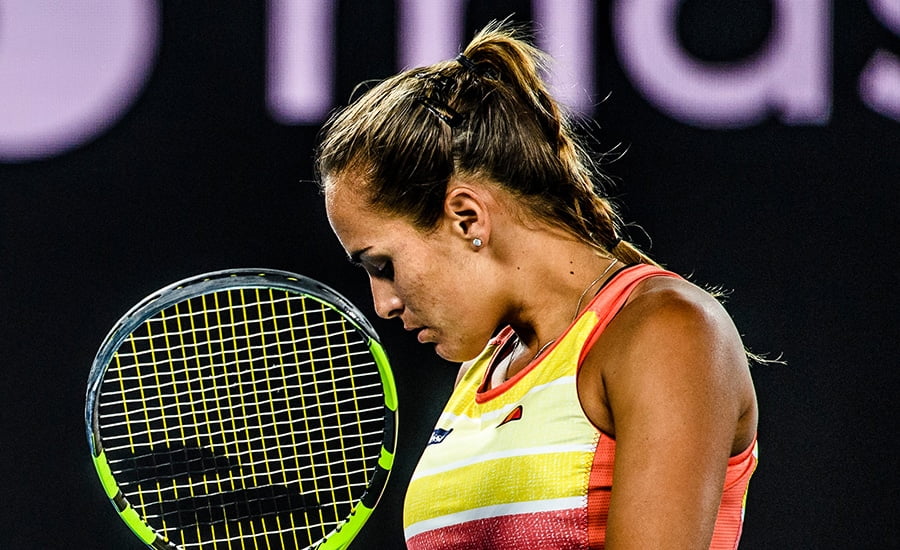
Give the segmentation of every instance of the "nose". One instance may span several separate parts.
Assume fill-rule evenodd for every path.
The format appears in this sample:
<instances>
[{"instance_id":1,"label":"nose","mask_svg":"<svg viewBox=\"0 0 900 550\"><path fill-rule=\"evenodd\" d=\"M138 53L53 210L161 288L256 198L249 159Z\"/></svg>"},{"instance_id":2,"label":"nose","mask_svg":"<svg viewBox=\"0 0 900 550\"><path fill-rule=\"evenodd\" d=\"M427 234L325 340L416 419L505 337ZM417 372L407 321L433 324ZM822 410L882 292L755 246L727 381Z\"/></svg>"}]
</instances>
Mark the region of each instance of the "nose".
<instances>
[{"instance_id":1,"label":"nose","mask_svg":"<svg viewBox=\"0 0 900 550\"><path fill-rule=\"evenodd\" d=\"M394 290L392 284L388 281L382 280L375 278L370 278L370 284L376 313L380 318L389 319L394 317L398 317L403 313L404 306L403 302Z\"/></svg>"}]
</instances>

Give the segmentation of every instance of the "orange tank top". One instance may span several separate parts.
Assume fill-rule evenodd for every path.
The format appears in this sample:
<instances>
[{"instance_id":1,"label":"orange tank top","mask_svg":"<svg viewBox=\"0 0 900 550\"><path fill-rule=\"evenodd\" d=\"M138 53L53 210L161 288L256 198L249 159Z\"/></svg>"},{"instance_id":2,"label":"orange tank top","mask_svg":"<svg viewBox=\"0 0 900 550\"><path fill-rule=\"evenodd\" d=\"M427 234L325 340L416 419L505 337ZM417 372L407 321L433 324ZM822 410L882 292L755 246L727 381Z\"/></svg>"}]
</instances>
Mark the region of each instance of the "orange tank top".
<instances>
[{"instance_id":1,"label":"orange tank top","mask_svg":"<svg viewBox=\"0 0 900 550\"><path fill-rule=\"evenodd\" d=\"M496 388L485 390L493 357L513 333L507 328L488 345L457 385L439 419L409 484L404 509L404 530L409 550L501 550L546 548L580 550L604 548L607 516L613 483L615 440L598 430L584 415L577 393L576 374L585 355L639 282L651 276L678 276L645 264L621 270L599 293L559 339L523 370ZM756 442L745 451L729 460L722 499L711 546L715 550L735 550L741 533L747 486L756 464Z\"/></svg>"}]
</instances>

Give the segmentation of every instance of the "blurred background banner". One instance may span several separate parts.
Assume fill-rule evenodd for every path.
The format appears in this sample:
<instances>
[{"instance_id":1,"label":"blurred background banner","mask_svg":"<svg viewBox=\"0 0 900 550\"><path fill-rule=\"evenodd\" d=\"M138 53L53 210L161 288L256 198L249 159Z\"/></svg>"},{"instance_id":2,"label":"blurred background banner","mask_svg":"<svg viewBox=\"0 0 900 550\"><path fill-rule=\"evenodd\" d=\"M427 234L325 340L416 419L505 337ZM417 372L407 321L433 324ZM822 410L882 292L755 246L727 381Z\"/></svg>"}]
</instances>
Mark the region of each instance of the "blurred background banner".
<instances>
[{"instance_id":1,"label":"blurred background banner","mask_svg":"<svg viewBox=\"0 0 900 550\"><path fill-rule=\"evenodd\" d=\"M297 0L186 2L151 0L0 0L0 302L2 306L2 407L0 548L18 549L82 547L104 550L142 548L110 507L92 469L83 426L84 385L96 348L116 320L137 300L170 282L208 270L262 266L299 272L334 286L375 318L364 273L351 268L328 226L311 167L318 129L331 110L348 102L358 82L382 79L401 69L451 58L487 21L508 17L531 28L538 44L555 56L550 76L557 93L588 126L604 159L632 239L663 264L699 283L729 290L728 306L750 350L787 363L752 367L760 403L760 466L751 483L742 548L900 548L894 500L899 489L895 455L898 373L898 208L900 200L900 1L833 2L826 0L491 0ZM401 409L398 461L386 495L357 542L358 548L402 548L401 514L404 489L457 372L390 322L375 322L395 366Z\"/></svg>"}]
</instances>

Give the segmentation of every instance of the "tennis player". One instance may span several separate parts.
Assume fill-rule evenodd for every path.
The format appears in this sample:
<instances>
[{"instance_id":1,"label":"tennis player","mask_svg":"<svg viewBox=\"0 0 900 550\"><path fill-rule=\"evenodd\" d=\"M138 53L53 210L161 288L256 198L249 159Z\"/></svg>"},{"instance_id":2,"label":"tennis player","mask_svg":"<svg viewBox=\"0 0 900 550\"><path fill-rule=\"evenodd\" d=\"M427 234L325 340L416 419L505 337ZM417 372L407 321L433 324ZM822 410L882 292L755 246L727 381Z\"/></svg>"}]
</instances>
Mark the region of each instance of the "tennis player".
<instances>
[{"instance_id":1,"label":"tennis player","mask_svg":"<svg viewBox=\"0 0 900 550\"><path fill-rule=\"evenodd\" d=\"M735 549L741 534L748 481L756 465L757 404L744 347L729 315L711 294L658 265L621 236L619 217L599 189L603 179L541 75L546 57L511 26L494 23L479 33L456 59L399 73L375 86L327 122L316 157L330 223L350 258L367 270L378 316L397 320L445 359L463 363L456 384L408 487L403 517L409 549Z\"/></svg>"}]
</instances>

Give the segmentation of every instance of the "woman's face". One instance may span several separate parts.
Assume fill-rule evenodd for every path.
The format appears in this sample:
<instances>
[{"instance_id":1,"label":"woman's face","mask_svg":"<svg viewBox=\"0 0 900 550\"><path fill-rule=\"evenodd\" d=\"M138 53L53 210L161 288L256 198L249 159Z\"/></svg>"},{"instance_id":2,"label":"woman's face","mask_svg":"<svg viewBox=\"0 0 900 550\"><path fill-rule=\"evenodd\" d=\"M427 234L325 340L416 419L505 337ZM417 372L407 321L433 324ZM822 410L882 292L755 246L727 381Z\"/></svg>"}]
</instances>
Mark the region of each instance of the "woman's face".
<instances>
[{"instance_id":1,"label":"woman's face","mask_svg":"<svg viewBox=\"0 0 900 550\"><path fill-rule=\"evenodd\" d=\"M499 323L498 314L492 310L489 294L481 283L490 281L486 271L487 267L468 238L453 230L451 222L442 221L434 232L425 233L412 226L408 221L373 211L351 184L332 180L326 188L326 209L331 226L351 260L365 269L369 277L376 312L380 317L401 319L405 329L416 332L419 343L434 343L438 355L450 361L465 361L477 356L494 333Z\"/></svg>"}]
</instances>

